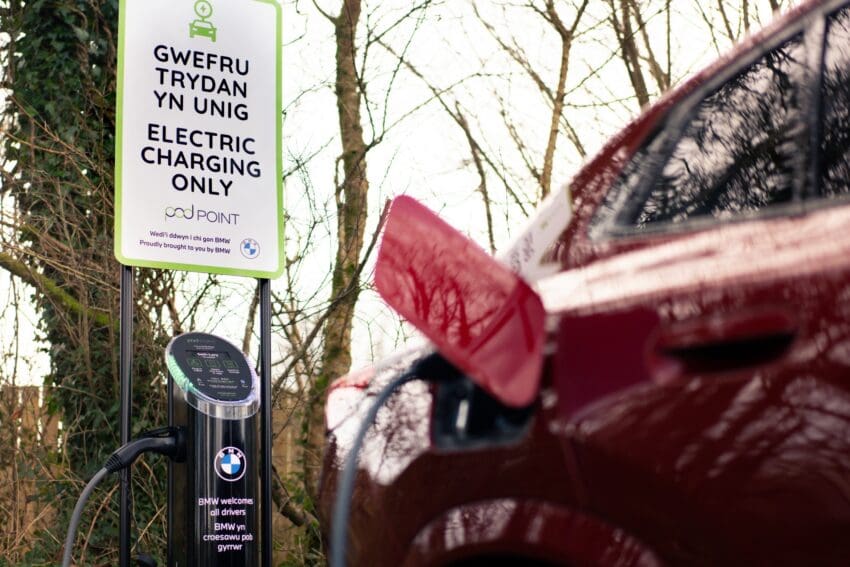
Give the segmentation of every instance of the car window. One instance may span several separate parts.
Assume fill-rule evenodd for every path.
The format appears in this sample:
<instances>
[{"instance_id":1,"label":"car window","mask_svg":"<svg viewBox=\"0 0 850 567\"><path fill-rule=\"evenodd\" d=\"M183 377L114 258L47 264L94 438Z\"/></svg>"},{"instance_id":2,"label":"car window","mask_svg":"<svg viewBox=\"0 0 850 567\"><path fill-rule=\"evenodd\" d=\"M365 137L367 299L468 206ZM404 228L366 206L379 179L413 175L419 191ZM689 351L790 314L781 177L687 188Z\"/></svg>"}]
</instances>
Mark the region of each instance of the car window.
<instances>
[{"instance_id":1,"label":"car window","mask_svg":"<svg viewBox=\"0 0 850 567\"><path fill-rule=\"evenodd\" d=\"M828 19L823 79L823 133L820 144L820 190L823 195L829 197L850 193L850 9L843 9Z\"/></svg>"},{"instance_id":2,"label":"car window","mask_svg":"<svg viewBox=\"0 0 850 567\"><path fill-rule=\"evenodd\" d=\"M803 121L796 87L805 71L805 56L801 33L761 58L745 70L727 81L695 106L672 150L663 151L663 131L653 135L625 166L619 178L612 187L591 229L592 237L613 227L630 232L651 227L682 223L697 218L727 218L756 211L792 200L795 160L799 154L799 143ZM645 179L659 169L651 164L660 154L665 161L656 181L647 183Z\"/></svg>"}]
</instances>

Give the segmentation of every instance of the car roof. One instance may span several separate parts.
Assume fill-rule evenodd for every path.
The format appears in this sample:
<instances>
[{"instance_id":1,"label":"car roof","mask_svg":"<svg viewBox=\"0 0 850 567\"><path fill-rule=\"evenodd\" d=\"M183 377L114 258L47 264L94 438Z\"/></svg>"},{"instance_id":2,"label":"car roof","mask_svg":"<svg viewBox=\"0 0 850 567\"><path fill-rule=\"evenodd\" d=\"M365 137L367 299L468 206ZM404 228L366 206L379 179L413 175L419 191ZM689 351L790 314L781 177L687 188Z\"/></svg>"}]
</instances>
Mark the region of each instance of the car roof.
<instances>
[{"instance_id":1,"label":"car roof","mask_svg":"<svg viewBox=\"0 0 850 567\"><path fill-rule=\"evenodd\" d=\"M613 163L622 163L667 116L670 110L698 91L726 70L739 64L742 59L760 52L759 46L770 46L778 36L786 34L790 26L804 23L809 16L822 9L829 11L848 4L848 0L808 0L788 10L760 29L754 31L708 65L665 93L652 103L643 108L641 112L616 134L592 157L584 163L568 183L572 195L573 217L567 230L571 235L575 229L581 230L596 209L605 193L594 180L598 173L604 169L610 171ZM605 189L611 184L606 182Z\"/></svg>"},{"instance_id":2,"label":"car roof","mask_svg":"<svg viewBox=\"0 0 850 567\"><path fill-rule=\"evenodd\" d=\"M845 4L846 0L827 1L823 0L809 0L794 7L777 17L764 27L753 32L737 43L730 49L711 63L682 82L661 95L657 100L648 105L617 134L608 141L598 153L582 166L575 178L581 177L581 172L587 169L600 160L603 156L608 155L622 147L626 139L636 137L643 138L645 133L656 125L657 119L663 117L670 108L684 99L713 77L728 67L735 65L743 56L758 46L768 43L775 36L784 32L788 26L803 19L819 7L833 5L837 7Z\"/></svg>"}]
</instances>

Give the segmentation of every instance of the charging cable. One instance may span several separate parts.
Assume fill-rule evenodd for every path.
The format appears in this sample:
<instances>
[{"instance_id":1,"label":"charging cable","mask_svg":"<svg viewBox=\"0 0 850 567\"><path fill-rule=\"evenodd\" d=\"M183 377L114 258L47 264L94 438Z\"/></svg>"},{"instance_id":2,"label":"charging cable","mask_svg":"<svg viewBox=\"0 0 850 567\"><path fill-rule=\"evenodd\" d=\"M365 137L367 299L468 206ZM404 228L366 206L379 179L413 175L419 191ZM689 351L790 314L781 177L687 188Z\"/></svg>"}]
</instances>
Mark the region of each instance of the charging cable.
<instances>
[{"instance_id":1,"label":"charging cable","mask_svg":"<svg viewBox=\"0 0 850 567\"><path fill-rule=\"evenodd\" d=\"M104 466L93 477L85 487L78 500L71 517L66 537L63 555L62 567L71 567L73 546L83 510L89 497L101 480L109 474L125 469L133 463L142 453L153 452L165 455L177 462L185 461L185 429L177 427L164 427L144 432L141 437L129 442L114 452L107 460Z\"/></svg>"},{"instance_id":2,"label":"charging cable","mask_svg":"<svg viewBox=\"0 0 850 567\"><path fill-rule=\"evenodd\" d=\"M378 394L361 423L356 436L346 457L345 464L337 489L332 518L330 556L330 567L345 567L348 527L352 497L357 468L358 457L367 433L376 418L379 411L398 388L407 383L416 379L430 380L447 379L458 375L458 370L438 353L432 353L414 362L411 367L388 383Z\"/></svg>"}]
</instances>

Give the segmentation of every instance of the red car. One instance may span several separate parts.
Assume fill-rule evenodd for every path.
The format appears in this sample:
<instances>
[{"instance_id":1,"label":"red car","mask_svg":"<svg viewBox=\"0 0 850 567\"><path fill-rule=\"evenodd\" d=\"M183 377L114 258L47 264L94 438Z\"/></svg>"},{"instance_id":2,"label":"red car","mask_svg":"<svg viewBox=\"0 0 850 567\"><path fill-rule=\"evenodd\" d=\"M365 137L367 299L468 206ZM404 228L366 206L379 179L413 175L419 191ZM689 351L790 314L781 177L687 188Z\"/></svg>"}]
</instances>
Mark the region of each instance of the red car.
<instances>
[{"instance_id":1,"label":"red car","mask_svg":"<svg viewBox=\"0 0 850 567\"><path fill-rule=\"evenodd\" d=\"M359 461L344 552L349 565L850 565L850 8L846 1L806 2L645 112L584 167L570 185L572 217L563 214L555 238L541 246L541 219L513 251L528 285L411 200L399 198L390 212L377 268L377 287L389 304L419 327L451 366L414 366L425 350L413 351L334 384L327 403L328 440L321 486L320 514L329 528L339 474L370 401L382 387L412 365L419 379L401 385L377 416L357 454ZM563 194L548 202L543 215L559 209Z\"/></svg>"}]
</instances>

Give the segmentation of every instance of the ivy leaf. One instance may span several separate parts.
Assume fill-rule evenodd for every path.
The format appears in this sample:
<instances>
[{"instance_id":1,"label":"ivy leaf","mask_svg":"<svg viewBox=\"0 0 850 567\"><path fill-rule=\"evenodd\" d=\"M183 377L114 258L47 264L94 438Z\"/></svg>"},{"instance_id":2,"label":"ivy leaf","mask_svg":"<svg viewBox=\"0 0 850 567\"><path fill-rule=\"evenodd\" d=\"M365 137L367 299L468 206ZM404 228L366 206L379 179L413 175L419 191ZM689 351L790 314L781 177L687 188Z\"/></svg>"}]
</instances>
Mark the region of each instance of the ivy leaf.
<instances>
[{"instance_id":1,"label":"ivy leaf","mask_svg":"<svg viewBox=\"0 0 850 567\"><path fill-rule=\"evenodd\" d=\"M87 42L89 39L89 33L85 30L81 28L76 26L72 26L72 29L77 38L81 42Z\"/></svg>"}]
</instances>

